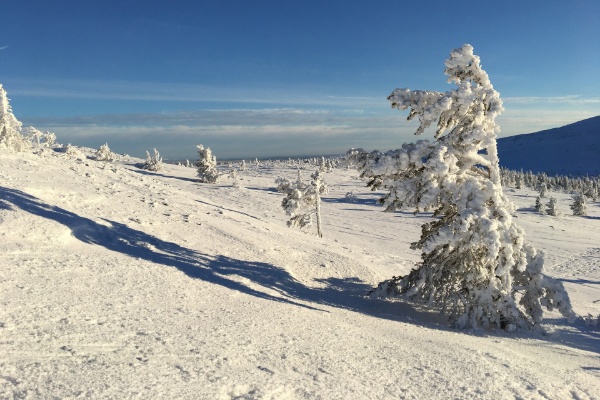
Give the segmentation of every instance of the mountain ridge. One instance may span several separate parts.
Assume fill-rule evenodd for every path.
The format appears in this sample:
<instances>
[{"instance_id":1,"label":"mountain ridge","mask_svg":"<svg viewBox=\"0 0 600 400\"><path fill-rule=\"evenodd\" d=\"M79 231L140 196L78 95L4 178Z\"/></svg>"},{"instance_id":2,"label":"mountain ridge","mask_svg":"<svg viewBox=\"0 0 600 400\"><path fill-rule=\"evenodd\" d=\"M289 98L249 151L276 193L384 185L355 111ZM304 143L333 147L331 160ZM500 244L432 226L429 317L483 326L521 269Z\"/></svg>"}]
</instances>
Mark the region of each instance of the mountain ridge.
<instances>
[{"instance_id":1,"label":"mountain ridge","mask_svg":"<svg viewBox=\"0 0 600 400\"><path fill-rule=\"evenodd\" d=\"M565 175L600 175L600 116L596 116L560 127L549 129L527 134L522 134L498 139L497 141L500 164L503 168L536 172L545 172L552 175L560 174Z\"/></svg>"}]
</instances>

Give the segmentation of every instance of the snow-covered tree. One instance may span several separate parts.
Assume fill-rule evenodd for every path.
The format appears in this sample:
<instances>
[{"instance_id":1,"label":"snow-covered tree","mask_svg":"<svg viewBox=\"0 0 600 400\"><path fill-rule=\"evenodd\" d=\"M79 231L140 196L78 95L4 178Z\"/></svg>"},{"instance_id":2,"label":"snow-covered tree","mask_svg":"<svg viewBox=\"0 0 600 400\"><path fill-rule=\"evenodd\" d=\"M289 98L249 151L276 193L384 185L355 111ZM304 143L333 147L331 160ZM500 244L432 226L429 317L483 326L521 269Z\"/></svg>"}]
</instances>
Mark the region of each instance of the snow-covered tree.
<instances>
[{"instance_id":1,"label":"snow-covered tree","mask_svg":"<svg viewBox=\"0 0 600 400\"><path fill-rule=\"evenodd\" d=\"M100 161L107 161L107 162L115 160L116 156L110 149L107 143L106 143L102 145L101 145L94 156L95 160Z\"/></svg>"},{"instance_id":2,"label":"snow-covered tree","mask_svg":"<svg viewBox=\"0 0 600 400\"><path fill-rule=\"evenodd\" d=\"M206 148L201 144L197 146L199 155L199 159L196 164L198 175L200 182L207 183L215 183L219 180L219 175L217 170L217 166L216 157L212 155L212 152L209 147Z\"/></svg>"},{"instance_id":3,"label":"snow-covered tree","mask_svg":"<svg viewBox=\"0 0 600 400\"><path fill-rule=\"evenodd\" d=\"M539 193L539 197L541 198L545 198L547 191L547 186L545 182L541 182L538 187Z\"/></svg>"},{"instance_id":4,"label":"snow-covered tree","mask_svg":"<svg viewBox=\"0 0 600 400\"><path fill-rule=\"evenodd\" d=\"M534 207L536 211L540 213L545 214L544 206L540 196L539 195L536 199Z\"/></svg>"},{"instance_id":5,"label":"snow-covered tree","mask_svg":"<svg viewBox=\"0 0 600 400\"><path fill-rule=\"evenodd\" d=\"M230 171L229 176L232 180L232 187L236 188L240 188L241 187L238 176L237 169L234 168Z\"/></svg>"},{"instance_id":6,"label":"snow-covered tree","mask_svg":"<svg viewBox=\"0 0 600 400\"><path fill-rule=\"evenodd\" d=\"M578 216L583 216L587 215L587 205L586 196L582 193L578 192L580 193L575 193L573 196L573 202L570 206L571 210L573 211L573 215Z\"/></svg>"},{"instance_id":7,"label":"snow-covered tree","mask_svg":"<svg viewBox=\"0 0 600 400\"><path fill-rule=\"evenodd\" d=\"M5 148L14 151L20 152L28 148L28 143L21 133L21 122L17 120L12 111L7 94L1 83L0 86L0 149Z\"/></svg>"},{"instance_id":8,"label":"snow-covered tree","mask_svg":"<svg viewBox=\"0 0 600 400\"><path fill-rule=\"evenodd\" d=\"M23 129L23 136L28 139L31 143L37 146L41 146L43 136L44 136L43 132L39 130L32 126L29 126Z\"/></svg>"},{"instance_id":9,"label":"snow-covered tree","mask_svg":"<svg viewBox=\"0 0 600 400\"><path fill-rule=\"evenodd\" d=\"M71 157L81 159L85 159L85 156L77 147L73 146L69 143L66 146L65 154Z\"/></svg>"},{"instance_id":10,"label":"snow-covered tree","mask_svg":"<svg viewBox=\"0 0 600 400\"><path fill-rule=\"evenodd\" d=\"M154 171L158 171L162 170L163 167L162 162L162 158L156 148L154 148L153 155L151 155L147 150L146 153L146 159L144 164L142 168L147 170Z\"/></svg>"},{"instance_id":11,"label":"snow-covered tree","mask_svg":"<svg viewBox=\"0 0 600 400\"><path fill-rule=\"evenodd\" d=\"M515 177L515 188L518 189L522 189L523 185L523 175L519 173L517 173Z\"/></svg>"},{"instance_id":12,"label":"snow-covered tree","mask_svg":"<svg viewBox=\"0 0 600 400\"><path fill-rule=\"evenodd\" d=\"M500 98L469 44L452 51L445 65L448 81L456 83L457 88L444 93L418 90L396 89L388 98L393 108L410 110L408 120L418 117L420 124L415 134L422 134L433 122L438 123L434 142L420 141L386 153L355 151L349 155L357 163L362 176L368 178L372 187L383 187L389 191L382 201L387 210L409 207L419 210L434 210L434 220L423 225L421 238L411 246L422 251L421 262L407 275L382 282L372 293L373 297L402 297L436 306L457 326L495 326L511 331L518 327L530 327L541 322L544 306L548 309L558 308L566 317L573 318L573 313L568 296L561 283L543 275L544 256L524 240L524 231L514 222L511 214L514 208L501 189L496 140L497 127L495 119L503 109Z\"/></svg>"},{"instance_id":13,"label":"snow-covered tree","mask_svg":"<svg viewBox=\"0 0 600 400\"><path fill-rule=\"evenodd\" d=\"M551 216L559 216L560 212L558 211L556 198L552 197L550 197L548 202L546 205L546 214L550 215Z\"/></svg>"},{"instance_id":14,"label":"snow-covered tree","mask_svg":"<svg viewBox=\"0 0 600 400\"><path fill-rule=\"evenodd\" d=\"M318 236L322 238L322 228L320 206L320 195L326 194L328 190L327 185L323 177L323 172L318 170L311 175L311 182L305 183L302 179L298 170L298 178L294 183L283 179L277 179L278 190L286 194L282 202L282 207L290 218L286 225L303 228L312 226L313 216L316 218Z\"/></svg>"}]
</instances>

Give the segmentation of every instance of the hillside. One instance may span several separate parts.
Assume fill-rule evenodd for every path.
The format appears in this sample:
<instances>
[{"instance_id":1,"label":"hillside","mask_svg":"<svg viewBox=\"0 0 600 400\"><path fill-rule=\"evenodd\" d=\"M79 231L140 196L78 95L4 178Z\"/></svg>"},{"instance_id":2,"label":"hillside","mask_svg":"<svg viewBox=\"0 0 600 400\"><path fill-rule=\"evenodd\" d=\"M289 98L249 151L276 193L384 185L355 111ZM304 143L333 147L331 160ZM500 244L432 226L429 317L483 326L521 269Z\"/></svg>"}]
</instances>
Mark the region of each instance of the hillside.
<instances>
[{"instance_id":1,"label":"hillside","mask_svg":"<svg viewBox=\"0 0 600 400\"><path fill-rule=\"evenodd\" d=\"M498 140L498 150L501 166L511 169L538 172L545 172L549 174L578 175L600 175L600 115L561 127L545 130L539 132L502 138Z\"/></svg>"},{"instance_id":2,"label":"hillside","mask_svg":"<svg viewBox=\"0 0 600 400\"><path fill-rule=\"evenodd\" d=\"M571 326L557 313L546 313L543 332L505 332L449 328L444 317L408 303L370 300L363 295L377 282L409 271L420 256L409 248L429 216L398 212L386 214L374 203L379 194L368 191L354 170L337 169L325 175L331 189L322 204L324 238L287 227L280 204L283 196L273 190L276 176L296 177L296 169L265 163L240 172L242 188L233 188L227 179L215 185L197 183L195 169L169 165L155 174L136 167L141 160L126 158L109 164L71 156L46 148L37 154L0 152L0 398L287 399L508 399L599 399L600 387L600 333L592 330L580 319ZM600 203L589 203L589 217L550 217L531 212L536 193L523 189L508 192L517 207L516 217L534 246L547 252L546 273L563 281L578 315L600 314ZM568 214L569 194L554 193L564 214ZM344 195L353 190L358 200L350 203Z\"/></svg>"}]
</instances>

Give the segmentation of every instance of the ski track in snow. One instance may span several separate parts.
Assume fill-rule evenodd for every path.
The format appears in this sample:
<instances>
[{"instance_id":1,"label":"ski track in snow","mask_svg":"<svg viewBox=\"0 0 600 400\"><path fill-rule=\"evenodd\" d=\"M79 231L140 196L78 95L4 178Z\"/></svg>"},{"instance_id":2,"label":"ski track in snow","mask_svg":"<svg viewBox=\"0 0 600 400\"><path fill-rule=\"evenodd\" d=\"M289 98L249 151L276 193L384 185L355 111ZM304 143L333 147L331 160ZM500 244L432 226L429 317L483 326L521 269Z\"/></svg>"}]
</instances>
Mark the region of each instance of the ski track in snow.
<instances>
[{"instance_id":1,"label":"ski track in snow","mask_svg":"<svg viewBox=\"0 0 600 400\"><path fill-rule=\"evenodd\" d=\"M38 155L0 152L0 398L145 398L234 399L447 399L600 399L600 334L579 321L571 326L556 313L546 313L545 332L520 332L516 334L478 330L456 330L447 326L443 317L415 305L367 299L363 294L380 280L408 272L420 256L408 247L416 239L427 216L384 212L374 204L378 193L369 192L353 171L338 170L326 175L331 191L323 200L324 239L286 227L280 196L273 189L276 176L296 177L293 168L274 169L250 167L240 173L241 189L230 188L228 179L214 186L195 182L195 169L171 166L156 174L138 169L135 158L109 163L73 159L47 148ZM600 315L600 204L590 204L590 218L541 216L527 211L535 198L533 191L508 192L519 209L516 220L525 228L528 240L546 252L547 273L565 283L577 313ZM563 211L568 210L569 194L556 194ZM353 189L359 201L350 204L343 197Z\"/></svg>"}]
</instances>

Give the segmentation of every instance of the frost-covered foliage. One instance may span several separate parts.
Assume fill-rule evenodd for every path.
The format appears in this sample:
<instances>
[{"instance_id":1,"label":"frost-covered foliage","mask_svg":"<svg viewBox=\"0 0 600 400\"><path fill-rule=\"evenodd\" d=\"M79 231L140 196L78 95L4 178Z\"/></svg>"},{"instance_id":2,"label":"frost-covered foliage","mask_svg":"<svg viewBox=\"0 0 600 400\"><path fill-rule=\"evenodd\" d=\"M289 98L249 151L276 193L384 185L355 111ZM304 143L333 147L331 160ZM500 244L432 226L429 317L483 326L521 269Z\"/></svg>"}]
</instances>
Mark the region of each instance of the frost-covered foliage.
<instances>
[{"instance_id":1,"label":"frost-covered foliage","mask_svg":"<svg viewBox=\"0 0 600 400\"><path fill-rule=\"evenodd\" d=\"M286 195L282 202L282 207L290 218L287 223L288 226L293 227L307 228L312 226L313 216L316 218L318 236L322 238L322 230L320 206L320 195L328 193L327 185L323 177L323 172L318 170L311 175L311 182L305 183L302 179L299 170L297 180L293 182L280 178L276 181L278 190Z\"/></svg>"},{"instance_id":2,"label":"frost-covered foliage","mask_svg":"<svg viewBox=\"0 0 600 400\"><path fill-rule=\"evenodd\" d=\"M556 198L552 197L550 197L548 202L546 205L546 211L545 209L546 214L547 214L551 216L557 216L561 215L557 207L557 203Z\"/></svg>"},{"instance_id":3,"label":"frost-covered foliage","mask_svg":"<svg viewBox=\"0 0 600 400\"><path fill-rule=\"evenodd\" d=\"M570 208L573 212L573 215L578 216L583 216L587 215L587 205L586 196L582 193L576 193L572 196L573 198L573 202L570 206Z\"/></svg>"},{"instance_id":4,"label":"frost-covered foliage","mask_svg":"<svg viewBox=\"0 0 600 400\"><path fill-rule=\"evenodd\" d=\"M542 201L540 196L539 195L536 199L534 206L535 210L540 213L545 214L544 205Z\"/></svg>"},{"instance_id":5,"label":"frost-covered foliage","mask_svg":"<svg viewBox=\"0 0 600 400\"><path fill-rule=\"evenodd\" d=\"M23 151L29 147L26 139L22 136L21 131L22 123L17 120L12 111L7 94L1 83L0 86L0 149L5 148L14 151L19 152Z\"/></svg>"},{"instance_id":6,"label":"frost-covered foliage","mask_svg":"<svg viewBox=\"0 0 600 400\"><path fill-rule=\"evenodd\" d=\"M32 126L24 128L23 135L34 145L38 147L53 147L56 143L56 135L52 132L47 131L43 132L39 130Z\"/></svg>"},{"instance_id":7,"label":"frost-covered foliage","mask_svg":"<svg viewBox=\"0 0 600 400\"><path fill-rule=\"evenodd\" d=\"M539 192L539 196L540 198L544 198L546 197L547 189L546 183L542 182L539 186L538 188Z\"/></svg>"},{"instance_id":8,"label":"frost-covered foliage","mask_svg":"<svg viewBox=\"0 0 600 400\"><path fill-rule=\"evenodd\" d=\"M502 185L506 187L514 187L518 188L527 187L541 192L552 191L581 192L589 199L596 201L598 197L598 193L600 189L600 176L596 176L574 177L558 175L554 176L549 176L544 173L539 173L535 174L530 171L525 172L521 171L516 171L500 168ZM545 185L546 189L545 191L542 189L542 185ZM521 182L520 187L516 187L518 182Z\"/></svg>"},{"instance_id":9,"label":"frost-covered foliage","mask_svg":"<svg viewBox=\"0 0 600 400\"><path fill-rule=\"evenodd\" d=\"M162 158L156 148L154 148L152 156L147 150L146 153L146 159L142 169L144 169L152 171L158 171L162 170L163 167L162 162Z\"/></svg>"},{"instance_id":10,"label":"frost-covered foliage","mask_svg":"<svg viewBox=\"0 0 600 400\"><path fill-rule=\"evenodd\" d=\"M345 196L346 201L351 202L353 202L352 203L357 201L357 196L353 193L355 192L347 192Z\"/></svg>"},{"instance_id":11,"label":"frost-covered foliage","mask_svg":"<svg viewBox=\"0 0 600 400\"><path fill-rule=\"evenodd\" d=\"M65 154L71 157L81 159L85 159L85 156L81 150L74 146L72 146L69 142L66 146Z\"/></svg>"},{"instance_id":12,"label":"frost-covered foliage","mask_svg":"<svg viewBox=\"0 0 600 400\"><path fill-rule=\"evenodd\" d=\"M232 179L232 187L236 188L240 188L241 186L239 181L239 177L237 171L237 169L233 168L230 172L228 177Z\"/></svg>"},{"instance_id":13,"label":"frost-covered foliage","mask_svg":"<svg viewBox=\"0 0 600 400\"><path fill-rule=\"evenodd\" d=\"M116 159L116 155L111 151L107 143L106 143L102 145L101 145L97 151L94 157L95 160L100 161L106 161L108 162L113 161Z\"/></svg>"},{"instance_id":14,"label":"frost-covered foliage","mask_svg":"<svg viewBox=\"0 0 600 400\"><path fill-rule=\"evenodd\" d=\"M556 308L569 318L574 317L569 298L561 283L543 275L544 255L524 241L524 232L513 220L511 213L514 208L501 189L496 142L497 127L495 119L503 109L499 94L495 91L471 46L466 45L452 51L445 65L448 81L456 83L457 88L445 93L397 88L388 98L393 108L401 110L410 109L408 119L419 118L420 124L416 134L421 134L433 123L438 123L434 142L420 141L386 153L351 150L349 156L373 188L386 188L389 193L381 200L387 210L410 207L416 210L433 210L434 219L422 226L421 238L411 246L422 251L422 261L406 276L383 281L372 293L373 297L402 297L438 306L457 327L474 326L495 326L511 331L518 327L531 327L541 322L544 307L550 310Z\"/></svg>"},{"instance_id":15,"label":"frost-covered foliage","mask_svg":"<svg viewBox=\"0 0 600 400\"><path fill-rule=\"evenodd\" d=\"M212 152L209 147L206 148L201 144L197 146L199 155L199 159L196 164L198 176L200 178L200 182L207 183L215 183L219 180L219 175L217 169L217 164L216 157L212 155Z\"/></svg>"}]
</instances>

